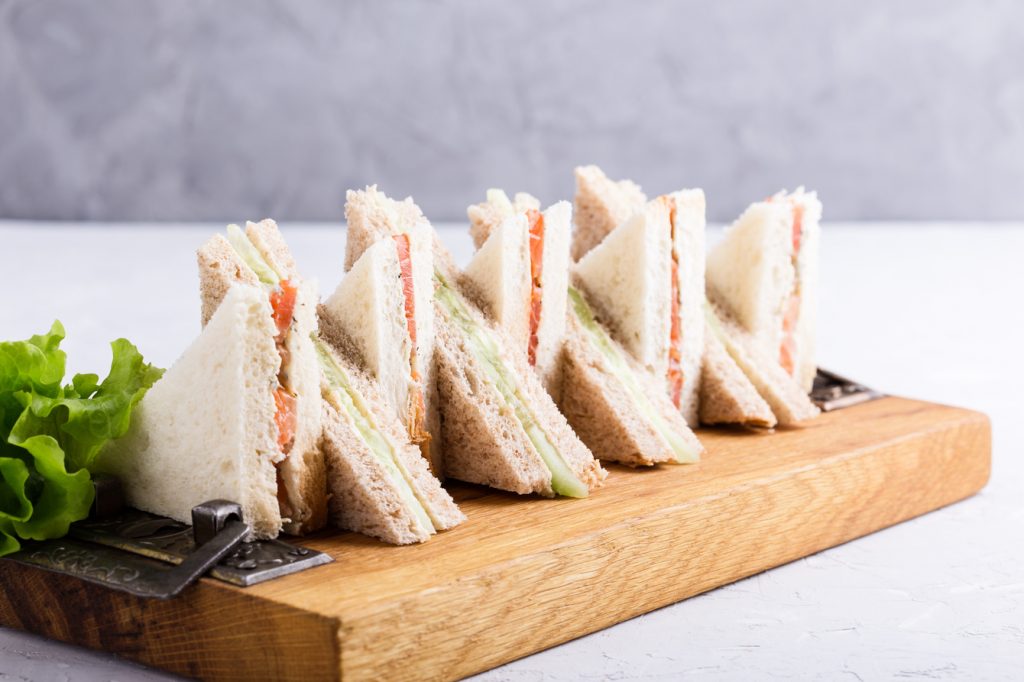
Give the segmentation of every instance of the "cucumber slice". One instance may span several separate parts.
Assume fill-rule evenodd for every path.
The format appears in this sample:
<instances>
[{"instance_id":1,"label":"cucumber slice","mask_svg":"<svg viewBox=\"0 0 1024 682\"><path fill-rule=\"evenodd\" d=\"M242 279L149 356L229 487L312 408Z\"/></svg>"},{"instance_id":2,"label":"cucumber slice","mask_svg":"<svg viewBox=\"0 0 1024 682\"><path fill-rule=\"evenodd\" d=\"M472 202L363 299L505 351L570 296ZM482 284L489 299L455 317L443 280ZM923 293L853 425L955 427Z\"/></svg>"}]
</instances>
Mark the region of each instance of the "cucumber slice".
<instances>
[{"instance_id":1,"label":"cucumber slice","mask_svg":"<svg viewBox=\"0 0 1024 682\"><path fill-rule=\"evenodd\" d=\"M232 224L227 227L227 238L237 254L255 273L262 283L276 287L279 283L281 278L266 261L262 255L245 233L238 225Z\"/></svg>"}]
</instances>

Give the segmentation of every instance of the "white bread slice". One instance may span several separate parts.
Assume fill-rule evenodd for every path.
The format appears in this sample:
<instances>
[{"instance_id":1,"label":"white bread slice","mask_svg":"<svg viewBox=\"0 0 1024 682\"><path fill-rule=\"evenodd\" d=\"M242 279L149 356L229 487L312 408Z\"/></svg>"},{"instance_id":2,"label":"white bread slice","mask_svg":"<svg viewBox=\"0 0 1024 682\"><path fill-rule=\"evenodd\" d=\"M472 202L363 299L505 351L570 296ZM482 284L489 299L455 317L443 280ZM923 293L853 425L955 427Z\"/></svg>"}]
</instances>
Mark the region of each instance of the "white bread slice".
<instances>
[{"instance_id":1,"label":"white bread slice","mask_svg":"<svg viewBox=\"0 0 1024 682\"><path fill-rule=\"evenodd\" d=\"M350 269L368 248L379 241L403 234L409 235L413 272L417 332L416 349L422 381L426 412L427 431L431 434L428 460L434 474L443 480L443 459L440 447L440 432L436 382L436 362L434 348L433 274L435 269L457 276L458 270L452 257L411 197L399 202L390 198L371 185L364 190L348 191L345 210L347 219L346 270Z\"/></svg>"},{"instance_id":2,"label":"white bread slice","mask_svg":"<svg viewBox=\"0 0 1024 682\"><path fill-rule=\"evenodd\" d=\"M695 426L699 421L698 408L704 353L704 333L706 324L703 315L703 308L705 297L705 196L701 189L685 189L666 195L675 207L674 246L679 256L680 265L678 274L681 332L680 346L683 381L680 404L680 409L688 425Z\"/></svg>"},{"instance_id":3,"label":"white bread slice","mask_svg":"<svg viewBox=\"0 0 1024 682\"><path fill-rule=\"evenodd\" d=\"M617 340L649 371L664 378L667 370L670 323L670 271L671 267L669 209L667 202L652 201L613 231L595 248L589 251L574 267L573 278L604 324L610 329Z\"/></svg>"},{"instance_id":4,"label":"white bread slice","mask_svg":"<svg viewBox=\"0 0 1024 682\"><path fill-rule=\"evenodd\" d=\"M544 246L542 254L541 289L541 313L538 326L535 368L545 387L552 396L558 396L560 392L561 376L560 367L561 351L565 341L567 309L567 294L569 283L569 257L572 207L568 202L560 201L543 210L544 230Z\"/></svg>"},{"instance_id":5,"label":"white bread slice","mask_svg":"<svg viewBox=\"0 0 1024 682\"><path fill-rule=\"evenodd\" d=\"M767 348L778 349L781 343L783 307L794 285L795 273L791 260L791 209L783 202L756 202L748 207L735 223L728 228L723 238L708 255L706 273L707 287L735 319Z\"/></svg>"},{"instance_id":6,"label":"white bread slice","mask_svg":"<svg viewBox=\"0 0 1024 682\"><path fill-rule=\"evenodd\" d=\"M572 259L577 262L610 233L644 205L647 199L640 187L629 180L611 181L598 166L590 165L575 168L576 192L574 200L575 212L575 229L572 245Z\"/></svg>"},{"instance_id":7,"label":"white bread slice","mask_svg":"<svg viewBox=\"0 0 1024 682\"><path fill-rule=\"evenodd\" d=\"M491 381L459 324L448 317L441 303L437 302L436 320L437 326L438 386L441 410L446 472L453 478L523 494L535 493L549 497L555 495L551 472L526 433L522 423ZM492 340L501 364L508 369L532 416L578 481L590 490L599 486L607 474L572 430L521 354L508 352L511 342L498 328L486 323L483 314L462 298L473 325Z\"/></svg>"},{"instance_id":8,"label":"white bread slice","mask_svg":"<svg viewBox=\"0 0 1024 682\"><path fill-rule=\"evenodd\" d=\"M512 213L492 229L487 227L488 236L465 269L460 283L467 294L499 326L505 330L513 344L511 350L527 356L530 328L531 281L528 221L526 215ZM484 228L481 222L481 235Z\"/></svg>"},{"instance_id":9,"label":"white bread slice","mask_svg":"<svg viewBox=\"0 0 1024 682\"><path fill-rule=\"evenodd\" d=\"M297 271L294 260L274 220L265 220L258 223L247 222L245 234L275 272L283 279L291 280L298 287L292 327L285 340L289 362L286 368L291 389L295 396L296 426L295 437L288 456L279 465L279 481L283 489L280 499L285 532L298 535L314 531L325 525L327 510L325 466L318 445L320 434L319 371L310 335L316 328L315 307L318 296L315 282L303 280ZM259 279L223 236L217 234L197 251L204 317L218 306L225 293L236 284L258 284ZM264 295L269 296L270 288L264 285Z\"/></svg>"},{"instance_id":10,"label":"white bread slice","mask_svg":"<svg viewBox=\"0 0 1024 682\"><path fill-rule=\"evenodd\" d=\"M320 307L321 332L324 339L336 349L353 348L366 369L378 383L390 409L412 433L418 426L409 424L410 393L416 390L422 391L426 410L426 430L431 436L423 451L433 471L440 475L442 465L439 441L439 419L437 409L434 349L433 274L433 255L428 232L417 230L408 234L413 277L416 342L411 340L405 313L405 299L397 248L392 235L386 235L367 247L333 292ZM413 380L410 361L414 352L420 378L419 383Z\"/></svg>"},{"instance_id":11,"label":"white bread slice","mask_svg":"<svg viewBox=\"0 0 1024 682\"><path fill-rule=\"evenodd\" d=\"M425 541L438 530L452 528L465 520L465 516L430 471L418 448L410 442L404 426L394 417L374 381L346 359L328 349L327 353L344 373L352 390L357 394L378 432L400 461L400 465L410 474L409 482L417 499L423 504L433 524L427 527L409 507L400 489L401 483L378 458L359 432L338 393L326 380L322 383L324 432L321 444L327 461L331 521L337 527L362 533L392 544L406 544Z\"/></svg>"},{"instance_id":12,"label":"white bread slice","mask_svg":"<svg viewBox=\"0 0 1024 682\"><path fill-rule=\"evenodd\" d=\"M698 406L703 358L703 334L705 197L700 189L688 189L661 196L645 205L624 223L614 229L580 259L576 266L577 280L622 343L653 373L667 379L670 352L672 316L672 253L679 258L678 284L680 316L680 367L683 379L679 403L680 410L689 425L699 423ZM577 204L583 201L592 213L603 217L589 221L607 225L610 217L620 215L644 197L633 183L613 183L594 167L577 170L578 189ZM577 215L577 234L587 221ZM636 215L646 216L642 231ZM597 228L582 232L577 243Z\"/></svg>"},{"instance_id":13,"label":"white bread slice","mask_svg":"<svg viewBox=\"0 0 1024 682\"><path fill-rule=\"evenodd\" d=\"M591 340L579 317L569 310L562 366L562 390L558 406L580 438L600 460L617 462L630 466L648 466L663 462L677 462L677 457L669 443L639 406L629 390L609 365L609 361ZM678 439L690 447L694 453L702 452L703 448L665 392L662 381L645 370L618 344L609 338L615 350L632 372L632 380L641 388L649 407L654 409L664 424L672 430Z\"/></svg>"},{"instance_id":14,"label":"white bread slice","mask_svg":"<svg viewBox=\"0 0 1024 682\"><path fill-rule=\"evenodd\" d=\"M778 355L783 339L783 319L794 287L799 287L800 303L796 330L795 375L806 392L810 391L816 371L814 356L814 337L817 291L817 256L820 228L821 205L814 193L805 193L801 187L793 194L780 193L769 200L753 203L726 232L722 240L710 253L707 260L707 287L719 303L751 336L764 353ZM792 237L794 210L797 205L803 213L801 248L794 260Z\"/></svg>"},{"instance_id":15,"label":"white bread slice","mask_svg":"<svg viewBox=\"0 0 1024 682\"><path fill-rule=\"evenodd\" d=\"M732 424L761 428L772 428L778 423L768 404L728 353L719 338L711 330L706 330L699 404L699 416L701 423L709 425Z\"/></svg>"},{"instance_id":16,"label":"white bread slice","mask_svg":"<svg viewBox=\"0 0 1024 682\"><path fill-rule=\"evenodd\" d=\"M483 239L483 245L464 271L463 286L473 299L519 344L524 355L528 355L532 285L529 225L524 213L530 209L539 210L539 201L526 193L518 193L513 204L501 190L488 190L488 201L468 208L474 240ZM543 246L541 258L541 312L537 330L537 345L535 351L535 368L549 393L557 398L560 382L560 352L564 341L566 312L566 292L568 285L569 247L572 207L563 200L543 211ZM508 221L519 221L509 226Z\"/></svg>"},{"instance_id":17,"label":"white bread slice","mask_svg":"<svg viewBox=\"0 0 1024 682\"><path fill-rule=\"evenodd\" d=\"M275 330L265 291L252 285L232 285L199 336L146 395L133 414L130 431L103 451L98 467L121 478L130 505L191 524L191 507L212 499L228 499L239 503L255 538L274 538L283 529L277 496L276 464L281 458L274 421L275 405L273 393L280 361L273 339Z\"/></svg>"},{"instance_id":18,"label":"white bread slice","mask_svg":"<svg viewBox=\"0 0 1024 682\"><path fill-rule=\"evenodd\" d=\"M486 196L486 201L466 208L470 224L470 232L475 248L480 249L493 230L505 219L532 209L540 210L541 206L539 200L527 193L516 193L514 199L510 200L504 191L499 189L488 189Z\"/></svg>"},{"instance_id":19,"label":"white bread slice","mask_svg":"<svg viewBox=\"0 0 1024 682\"><path fill-rule=\"evenodd\" d=\"M709 301L706 308L711 332L718 337L729 354L768 404L781 426L791 426L815 417L821 412L812 402L797 381L782 368L775 356L765 352L759 343L720 307Z\"/></svg>"},{"instance_id":20,"label":"white bread slice","mask_svg":"<svg viewBox=\"0 0 1024 682\"><path fill-rule=\"evenodd\" d=\"M400 267L395 244L391 239L383 239L370 246L344 276L333 293L323 301L319 309L323 338L339 351L345 346L334 332L341 330L352 343L364 367L376 380L392 414L405 422L410 390L415 387L410 375L411 356L414 351L405 318L405 298L400 282Z\"/></svg>"}]
</instances>

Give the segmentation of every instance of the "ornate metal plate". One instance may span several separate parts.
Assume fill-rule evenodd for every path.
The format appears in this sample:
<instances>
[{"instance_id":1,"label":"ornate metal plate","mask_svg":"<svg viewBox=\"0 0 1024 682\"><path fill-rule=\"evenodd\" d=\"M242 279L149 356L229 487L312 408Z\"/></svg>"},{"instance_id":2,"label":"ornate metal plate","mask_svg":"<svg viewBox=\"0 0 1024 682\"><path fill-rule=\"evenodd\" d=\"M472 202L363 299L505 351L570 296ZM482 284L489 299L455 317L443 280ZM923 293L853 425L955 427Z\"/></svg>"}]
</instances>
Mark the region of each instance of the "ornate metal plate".
<instances>
[{"instance_id":1,"label":"ornate metal plate","mask_svg":"<svg viewBox=\"0 0 1024 682\"><path fill-rule=\"evenodd\" d=\"M148 557L172 564L179 564L196 549L192 527L169 519L133 509L127 509L121 513L108 519L86 520L73 525L71 535L78 539ZM333 561L329 555L278 540L262 540L241 543L236 550L223 559L209 571L208 576L239 586L251 585Z\"/></svg>"},{"instance_id":2,"label":"ornate metal plate","mask_svg":"<svg viewBox=\"0 0 1024 682\"><path fill-rule=\"evenodd\" d=\"M121 550L78 540L71 537L34 544L13 556L15 560L63 573L142 597L168 599L176 596L206 573L229 553L233 553L250 530L248 526L235 516L224 524L220 530L192 552L175 563L165 563Z\"/></svg>"},{"instance_id":3,"label":"ornate metal plate","mask_svg":"<svg viewBox=\"0 0 1024 682\"><path fill-rule=\"evenodd\" d=\"M171 596L172 588L174 566L134 554L65 537L61 539L36 542L25 542L21 550L4 558L51 571L69 575L85 581L103 585L110 588L131 593L139 597L166 598Z\"/></svg>"},{"instance_id":4,"label":"ornate metal plate","mask_svg":"<svg viewBox=\"0 0 1024 682\"><path fill-rule=\"evenodd\" d=\"M230 524L206 543L197 548L192 526L131 508L127 508L109 518L84 520L73 524L67 537L57 540L24 543L22 550L4 558L72 576L143 597L167 598L175 595L201 575L244 587L333 561L329 555L276 540L268 541L238 542L248 531L248 527L236 520L237 529ZM213 567L204 559L212 553L223 557Z\"/></svg>"},{"instance_id":5,"label":"ornate metal plate","mask_svg":"<svg viewBox=\"0 0 1024 682\"><path fill-rule=\"evenodd\" d=\"M824 412L828 412L884 397L883 393L874 390L832 372L818 368L810 398Z\"/></svg>"}]
</instances>

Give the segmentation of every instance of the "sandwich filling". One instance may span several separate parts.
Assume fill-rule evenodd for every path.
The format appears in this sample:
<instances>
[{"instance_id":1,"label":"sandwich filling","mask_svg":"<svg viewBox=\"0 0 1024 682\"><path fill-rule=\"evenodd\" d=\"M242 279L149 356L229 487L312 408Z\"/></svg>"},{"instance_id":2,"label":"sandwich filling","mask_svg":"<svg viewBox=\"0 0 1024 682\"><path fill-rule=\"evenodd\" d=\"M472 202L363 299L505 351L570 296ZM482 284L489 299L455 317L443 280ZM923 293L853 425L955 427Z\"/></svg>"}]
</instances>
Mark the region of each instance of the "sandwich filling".
<instances>
[{"instance_id":1,"label":"sandwich filling","mask_svg":"<svg viewBox=\"0 0 1024 682\"><path fill-rule=\"evenodd\" d=\"M353 387L343 367L336 362L321 340L313 335L319 361L334 404L357 436L368 448L398 492L403 504L423 530L429 533L441 528L441 524L430 512L430 506L421 496L413 482L413 477L396 451L392 443L377 425L373 414L359 393Z\"/></svg>"},{"instance_id":2,"label":"sandwich filling","mask_svg":"<svg viewBox=\"0 0 1024 682\"><path fill-rule=\"evenodd\" d=\"M521 388L516 373L506 365L502 358L498 343L486 327L476 322L459 294L449 286L441 273L435 270L435 297L446 317L462 331L469 351L506 405L506 412L521 426L529 440L551 474L551 486L556 494L572 497L587 497L590 489L573 472L531 408L530 403Z\"/></svg>"},{"instance_id":3,"label":"sandwich filling","mask_svg":"<svg viewBox=\"0 0 1024 682\"><path fill-rule=\"evenodd\" d=\"M271 291L270 296L273 317L277 331L275 338L275 344L281 360L278 376L278 385L275 390L275 423L278 429L278 443L284 454L288 455L294 442L297 421L295 406L295 395L290 386L288 371L290 364L290 352L285 344L292 325L297 293L297 287L289 280L281 280L276 288Z\"/></svg>"},{"instance_id":4,"label":"sandwich filling","mask_svg":"<svg viewBox=\"0 0 1024 682\"><path fill-rule=\"evenodd\" d=\"M529 223L529 248L531 283L530 296L528 359L531 366L536 366L536 351L538 343L538 330L541 316L542 300L542 280L544 237L544 218L542 213L535 209L530 209L526 212Z\"/></svg>"},{"instance_id":5,"label":"sandwich filling","mask_svg":"<svg viewBox=\"0 0 1024 682\"><path fill-rule=\"evenodd\" d=\"M596 320L592 310L578 290L569 286L569 299L574 313L586 332L588 341L602 356L609 372L623 387L639 413L648 421L674 455L678 463L691 463L699 460L699 453L681 439L676 432L652 404L628 363L607 333Z\"/></svg>"},{"instance_id":6,"label":"sandwich filling","mask_svg":"<svg viewBox=\"0 0 1024 682\"><path fill-rule=\"evenodd\" d=\"M802 239L802 229L804 206L792 196L784 197L791 206L792 242L791 260L794 271L794 284L783 310L782 327L782 338L779 355L780 364L790 375L794 375L796 368L796 329L798 321L801 302L801 293L800 270L798 266L798 260ZM766 201L771 202L775 197L769 197Z\"/></svg>"},{"instance_id":7,"label":"sandwich filling","mask_svg":"<svg viewBox=\"0 0 1024 682\"><path fill-rule=\"evenodd\" d=\"M253 271L267 290L277 332L275 342L280 358L280 365L277 377L277 385L274 390L275 409L275 423L278 435L277 441L283 455L278 465L278 495L282 508L282 514L286 515L286 502L284 498L284 488L280 480L280 465L288 456L294 443L297 425L296 394L291 385L289 374L291 359L287 343L293 324L298 286L289 279L283 279L267 261L241 228L236 225L228 225L227 238L237 254Z\"/></svg>"},{"instance_id":8,"label":"sandwich filling","mask_svg":"<svg viewBox=\"0 0 1024 682\"><path fill-rule=\"evenodd\" d=\"M408 233L393 234L400 270L400 276L404 299L404 312L410 343L409 365L411 382L405 420L411 441L418 446L425 457L429 460L429 445L431 436L426 427L426 410L420 371L416 350L417 334L415 312L415 296L410 241Z\"/></svg>"},{"instance_id":9,"label":"sandwich filling","mask_svg":"<svg viewBox=\"0 0 1024 682\"><path fill-rule=\"evenodd\" d=\"M680 257L676 242L676 221L677 213L675 200L669 198L670 210L669 214L671 251L670 290L671 301L670 314L670 331L667 376L670 397L675 407L680 408L684 378L682 368L681 337L682 333L679 277L680 273Z\"/></svg>"}]
</instances>

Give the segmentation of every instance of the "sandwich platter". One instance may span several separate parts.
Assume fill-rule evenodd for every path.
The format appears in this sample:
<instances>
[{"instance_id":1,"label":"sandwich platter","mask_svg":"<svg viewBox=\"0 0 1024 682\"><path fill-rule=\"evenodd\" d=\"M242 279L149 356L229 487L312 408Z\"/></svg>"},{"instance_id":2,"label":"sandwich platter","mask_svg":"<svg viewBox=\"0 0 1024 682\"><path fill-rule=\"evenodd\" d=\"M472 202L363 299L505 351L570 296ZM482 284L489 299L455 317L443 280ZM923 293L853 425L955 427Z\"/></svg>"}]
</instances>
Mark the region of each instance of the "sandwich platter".
<instances>
[{"instance_id":1,"label":"sandwich platter","mask_svg":"<svg viewBox=\"0 0 1024 682\"><path fill-rule=\"evenodd\" d=\"M536 198L493 190L468 212L476 255L460 269L413 200L395 201L373 187L348 193L345 271L334 293L323 298L302 275L273 220L217 234L198 250L203 329L167 371L146 364L133 344L117 339L109 377L78 375L64 385L63 327L0 347L0 623L204 680L457 679L561 643L942 507L978 492L990 477L991 432L987 417L968 410L882 394L816 366L814 327L820 204L814 192L782 192L750 206L708 255L704 246L704 192L685 189L650 200L630 181L613 182L594 166L576 169L577 196L542 210Z\"/></svg>"},{"instance_id":2,"label":"sandwich platter","mask_svg":"<svg viewBox=\"0 0 1024 682\"><path fill-rule=\"evenodd\" d=\"M651 470L615 468L601 492L585 500L537 500L470 485L449 486L469 521L421 545L390 547L355 533L325 531L296 543L329 556L334 562L244 588L207 576L172 600L151 600L20 562L0 560L0 624L117 654L176 673L208 680L411 679L460 679L925 513L972 495L987 483L990 463L990 429L987 417L976 412L902 398L886 397L823 413L810 427L764 434L725 430L700 431L708 451L698 465Z\"/></svg>"}]
</instances>

